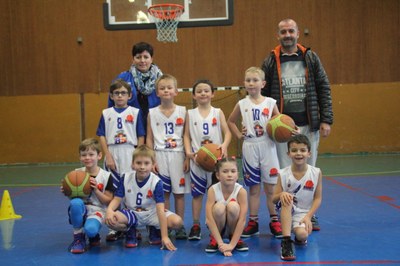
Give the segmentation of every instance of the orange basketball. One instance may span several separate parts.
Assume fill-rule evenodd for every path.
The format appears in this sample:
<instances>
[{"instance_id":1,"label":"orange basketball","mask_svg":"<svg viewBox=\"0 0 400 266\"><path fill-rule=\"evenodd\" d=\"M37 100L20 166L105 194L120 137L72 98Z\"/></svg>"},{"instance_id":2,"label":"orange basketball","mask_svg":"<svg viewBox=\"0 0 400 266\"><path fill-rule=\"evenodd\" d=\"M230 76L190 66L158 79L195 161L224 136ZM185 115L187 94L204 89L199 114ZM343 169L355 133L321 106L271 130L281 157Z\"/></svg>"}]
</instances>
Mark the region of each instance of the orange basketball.
<instances>
[{"instance_id":1,"label":"orange basketball","mask_svg":"<svg viewBox=\"0 0 400 266\"><path fill-rule=\"evenodd\" d=\"M90 180L90 174L84 171L75 170L70 172L69 172L62 181L62 185L63 189L65 195L71 198L85 198L89 196L91 191Z\"/></svg>"},{"instance_id":2,"label":"orange basketball","mask_svg":"<svg viewBox=\"0 0 400 266\"><path fill-rule=\"evenodd\" d=\"M286 142L290 139L292 134L291 133L295 128L295 124L292 118L287 115L283 114L279 114L272 117L267 124L267 132L270 138L275 141L278 142L283 143L281 142Z\"/></svg>"},{"instance_id":3,"label":"orange basketball","mask_svg":"<svg viewBox=\"0 0 400 266\"><path fill-rule=\"evenodd\" d=\"M196 161L205 171L212 172L215 170L215 166L219 157L221 157L221 150L217 148L219 145L211 143L207 144L205 144L198 150L196 158Z\"/></svg>"}]
</instances>

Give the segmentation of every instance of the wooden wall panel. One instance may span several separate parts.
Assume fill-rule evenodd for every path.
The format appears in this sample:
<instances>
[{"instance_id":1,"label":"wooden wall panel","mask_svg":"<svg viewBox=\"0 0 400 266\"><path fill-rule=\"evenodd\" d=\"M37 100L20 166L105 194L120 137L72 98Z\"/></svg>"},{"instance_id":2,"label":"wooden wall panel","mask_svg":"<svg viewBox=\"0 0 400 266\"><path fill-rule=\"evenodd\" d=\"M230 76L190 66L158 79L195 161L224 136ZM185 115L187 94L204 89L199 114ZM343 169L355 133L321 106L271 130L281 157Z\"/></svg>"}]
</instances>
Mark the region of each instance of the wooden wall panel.
<instances>
[{"instance_id":1,"label":"wooden wall panel","mask_svg":"<svg viewBox=\"0 0 400 266\"><path fill-rule=\"evenodd\" d=\"M0 78L1 86L0 95L13 96L17 95L56 94L86 92L98 93L107 91L110 81L120 72L128 68L131 61L131 46L138 41L147 41L155 46L155 61L165 73L171 73L177 77L181 87L190 87L198 77L207 77L219 86L242 85L244 69L254 65L259 66L267 54L278 43L275 36L277 24L283 18L291 17L297 21L301 31L307 27L311 33L307 36L301 35L300 42L311 47L320 55L332 84L387 82L399 81L400 33L397 28L400 23L400 0L355 0L351 1L343 0L286 0L234 0L234 24L230 26L187 28L178 29L178 43L161 43L156 40L156 33L155 29L143 30L108 31L103 28L102 0L71 0L67 1L37 0L26 1L0 0L0 36L2 41L0 45ZM83 43L79 45L76 41L78 37L83 37Z\"/></svg>"},{"instance_id":2,"label":"wooden wall panel","mask_svg":"<svg viewBox=\"0 0 400 266\"><path fill-rule=\"evenodd\" d=\"M0 132L0 164L78 162L77 146L83 137L96 137L96 131L102 108L106 107L107 93L85 93L84 98L84 108L85 112L83 123L81 118L80 94L43 95L10 97L0 96L1 125L5 125ZM323 154L342 154L363 153L400 152L400 141L398 137L400 129L400 117L396 115L398 111L398 100L400 96L400 82L394 83L381 83L359 84L336 85L332 87L335 122L332 128L332 134L327 138L321 140L319 152ZM240 91L217 91L212 102L214 106L222 109L226 117L228 117L237 101L245 95L244 90ZM181 92L176 99L176 104L185 105L188 109L194 107L190 92ZM241 145L234 137L228 150L231 155L240 155ZM80 125L85 125L84 129Z\"/></svg>"},{"instance_id":3,"label":"wooden wall panel","mask_svg":"<svg viewBox=\"0 0 400 266\"><path fill-rule=\"evenodd\" d=\"M43 95L8 97L0 97L0 109L2 130L0 132L0 164L21 163L73 162L79 161L79 157L78 146L81 139L80 103L78 94L65 94L61 95Z\"/></svg>"}]
</instances>

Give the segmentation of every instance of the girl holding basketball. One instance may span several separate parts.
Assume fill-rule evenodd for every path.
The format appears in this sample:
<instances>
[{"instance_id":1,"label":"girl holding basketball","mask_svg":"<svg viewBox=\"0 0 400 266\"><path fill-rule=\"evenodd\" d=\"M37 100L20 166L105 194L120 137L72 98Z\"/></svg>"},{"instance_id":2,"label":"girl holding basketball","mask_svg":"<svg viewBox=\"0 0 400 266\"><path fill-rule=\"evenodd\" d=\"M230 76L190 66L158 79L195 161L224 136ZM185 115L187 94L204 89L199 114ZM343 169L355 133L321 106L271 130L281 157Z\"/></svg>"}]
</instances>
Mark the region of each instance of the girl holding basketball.
<instances>
[{"instance_id":1,"label":"girl holding basketball","mask_svg":"<svg viewBox=\"0 0 400 266\"><path fill-rule=\"evenodd\" d=\"M228 119L228 124L232 132L239 140L243 140L242 153L242 159L244 179L245 185L249 186L249 206L250 212L248 226L243 230L242 237L249 237L259 234L258 223L258 215L260 203L261 182L265 184L263 187L267 197L267 206L270 216L270 228L271 232L274 236L279 238L282 234L281 225L278 218L274 203L272 201L273 189L277 182L278 171L279 167L275 143L269 138L266 132L266 126L271 117L279 113L275 100L271 98L262 96L261 91L265 84L265 74L259 67L251 67L245 71L245 79L244 84L248 95L237 103ZM243 127L242 131L238 129L236 123L241 118Z\"/></svg>"},{"instance_id":2,"label":"girl holding basketball","mask_svg":"<svg viewBox=\"0 0 400 266\"><path fill-rule=\"evenodd\" d=\"M237 183L238 175L238 169L236 159L227 157L219 160L216 165L216 177L220 181L210 187L207 194L206 211L206 222L211 234L210 235L211 240L205 251L208 252L217 252L218 250L226 256L232 256L232 250L245 251L249 249L247 244L239 238L244 228L246 220L246 215L248 206L247 201L247 192L241 185ZM223 240L225 233L229 238L229 243L225 243Z\"/></svg>"},{"instance_id":3,"label":"girl holding basketball","mask_svg":"<svg viewBox=\"0 0 400 266\"><path fill-rule=\"evenodd\" d=\"M221 109L215 108L211 105L211 101L214 96L214 85L208 80L199 80L194 84L192 94L197 103L197 108L188 110L185 121L185 125L184 142L186 157L190 158L190 171L191 183L192 205L193 226L188 237L189 240L201 240L200 216L202 208L202 200L207 188L212 184L212 173L205 170L195 163L195 155L202 145L209 143L218 144L223 158L227 155L227 149L231 139L231 135L224 115Z\"/></svg>"}]
</instances>

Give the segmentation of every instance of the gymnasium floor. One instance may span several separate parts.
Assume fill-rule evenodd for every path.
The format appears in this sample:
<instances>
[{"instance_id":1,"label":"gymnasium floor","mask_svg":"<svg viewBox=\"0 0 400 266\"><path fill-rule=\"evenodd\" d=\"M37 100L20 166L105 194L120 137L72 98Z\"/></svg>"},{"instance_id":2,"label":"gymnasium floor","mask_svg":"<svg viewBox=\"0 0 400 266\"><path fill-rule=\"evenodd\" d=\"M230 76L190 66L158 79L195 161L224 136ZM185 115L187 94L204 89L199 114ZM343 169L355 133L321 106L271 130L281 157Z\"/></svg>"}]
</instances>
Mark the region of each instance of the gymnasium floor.
<instances>
[{"instance_id":1,"label":"gymnasium floor","mask_svg":"<svg viewBox=\"0 0 400 266\"><path fill-rule=\"evenodd\" d=\"M200 242L174 241L179 250L173 252L161 250L157 247L146 244L146 235L137 249L124 249L122 241L109 244L102 240L101 247L94 248L81 255L73 255L66 251L72 239L71 227L68 223L67 212L68 201L59 191L59 181L68 171L78 166L73 164L22 166L0 166L0 194L8 189L16 213L22 215L22 219L0 221L1 232L0 245L0 265L9 265L171 265L274 265L289 264L312 265L318 264L331 265L350 265L371 264L382 265L393 264L400 265L400 153L391 155L329 156L321 156L317 165L323 169L323 203L318 213L322 231L312 233L306 247L297 248L297 260L293 262L280 261L280 241L272 238L267 228L266 207L262 206L260 212L261 221L260 236L245 240L250 246L250 252L234 252L233 257L224 257L220 254L205 254L204 249L208 242L208 233L206 227L202 226L203 238ZM190 195L186 197L187 206L186 215L186 227L188 231L191 224L190 206ZM102 235L104 240L107 230L103 226ZM265 202L264 196L261 202Z\"/></svg>"}]
</instances>

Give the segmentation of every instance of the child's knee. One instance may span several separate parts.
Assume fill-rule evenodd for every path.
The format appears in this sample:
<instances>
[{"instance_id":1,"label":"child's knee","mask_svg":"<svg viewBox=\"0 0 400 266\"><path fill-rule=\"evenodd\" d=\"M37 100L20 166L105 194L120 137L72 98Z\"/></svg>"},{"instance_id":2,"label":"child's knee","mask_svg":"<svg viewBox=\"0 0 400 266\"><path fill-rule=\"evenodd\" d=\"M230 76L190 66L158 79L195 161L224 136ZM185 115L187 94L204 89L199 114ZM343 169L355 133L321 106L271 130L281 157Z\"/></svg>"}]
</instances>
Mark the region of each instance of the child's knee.
<instances>
[{"instance_id":1,"label":"child's knee","mask_svg":"<svg viewBox=\"0 0 400 266\"><path fill-rule=\"evenodd\" d=\"M78 198L73 198L75 199L71 199L70 204L70 213L74 213L73 214L77 213L84 214L86 208L82 199Z\"/></svg>"},{"instance_id":2,"label":"child's knee","mask_svg":"<svg viewBox=\"0 0 400 266\"><path fill-rule=\"evenodd\" d=\"M299 241L302 241L307 240L308 236L308 233L305 228L299 227L294 229L294 233L296 237Z\"/></svg>"},{"instance_id":3,"label":"child's knee","mask_svg":"<svg viewBox=\"0 0 400 266\"><path fill-rule=\"evenodd\" d=\"M86 208L82 200L78 198L75 198L70 201L69 211L68 209L69 214L70 222L74 228L79 228L83 226L84 219L86 212Z\"/></svg>"},{"instance_id":4,"label":"child's knee","mask_svg":"<svg viewBox=\"0 0 400 266\"><path fill-rule=\"evenodd\" d=\"M96 219L88 219L85 223L84 228L86 233L88 237L95 237L99 232L101 227L101 223Z\"/></svg>"},{"instance_id":5,"label":"child's knee","mask_svg":"<svg viewBox=\"0 0 400 266\"><path fill-rule=\"evenodd\" d=\"M223 204L219 203L215 203L213 207L213 211L214 217L218 217L225 216L226 212L226 206Z\"/></svg>"},{"instance_id":6,"label":"child's knee","mask_svg":"<svg viewBox=\"0 0 400 266\"><path fill-rule=\"evenodd\" d=\"M229 202L226 208L227 210L227 214L231 216L234 216L235 217L239 215L240 211L240 206L236 201L233 201Z\"/></svg>"},{"instance_id":7,"label":"child's knee","mask_svg":"<svg viewBox=\"0 0 400 266\"><path fill-rule=\"evenodd\" d=\"M170 215L167 219L168 223L168 227L172 229L179 229L183 226L183 222L182 218L178 215Z\"/></svg>"}]
</instances>

